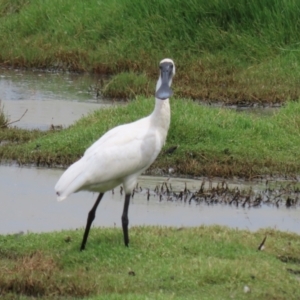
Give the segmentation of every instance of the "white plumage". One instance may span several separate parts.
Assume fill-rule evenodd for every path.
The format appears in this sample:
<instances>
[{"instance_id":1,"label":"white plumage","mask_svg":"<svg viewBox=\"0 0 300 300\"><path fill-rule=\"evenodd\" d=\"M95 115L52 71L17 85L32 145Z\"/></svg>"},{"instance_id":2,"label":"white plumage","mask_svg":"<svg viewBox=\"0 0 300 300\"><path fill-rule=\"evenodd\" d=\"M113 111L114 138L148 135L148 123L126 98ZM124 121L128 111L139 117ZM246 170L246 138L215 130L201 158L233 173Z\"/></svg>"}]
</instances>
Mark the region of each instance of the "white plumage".
<instances>
[{"instance_id":1,"label":"white plumage","mask_svg":"<svg viewBox=\"0 0 300 300\"><path fill-rule=\"evenodd\" d=\"M153 122L153 114L145 118L129 124L119 126L109 131L105 134L89 148L86 151L81 159L69 167L62 176L55 187L58 195L58 200L63 200L72 193L81 190L86 190L98 192L104 192L113 188L122 183L124 184L125 192L131 192L137 182L133 181L146 169L152 164L161 149L166 138L170 117L168 110L166 110L162 126L151 126ZM162 106L168 106L167 102Z\"/></svg>"},{"instance_id":2,"label":"white plumage","mask_svg":"<svg viewBox=\"0 0 300 300\"><path fill-rule=\"evenodd\" d=\"M160 62L160 74L156 89L156 99L154 111L149 116L128 124L118 126L110 130L86 150L82 158L69 167L63 174L55 186L55 190L59 201L63 200L73 193L81 190L85 190L99 192L100 194L93 208L95 207L93 214L95 214L96 209L104 193L123 183L124 189L128 199L127 208L125 210L125 204L122 220L126 217L128 210L130 195L136 184L138 176L148 168L156 159L165 142L170 122L170 113L169 96L173 95L170 88L175 71L174 62L170 59L165 59ZM125 245L128 245L129 239L125 237L127 229L123 225ZM83 250L85 245L86 240L80 249ZM86 229L88 236L89 228Z\"/></svg>"}]
</instances>

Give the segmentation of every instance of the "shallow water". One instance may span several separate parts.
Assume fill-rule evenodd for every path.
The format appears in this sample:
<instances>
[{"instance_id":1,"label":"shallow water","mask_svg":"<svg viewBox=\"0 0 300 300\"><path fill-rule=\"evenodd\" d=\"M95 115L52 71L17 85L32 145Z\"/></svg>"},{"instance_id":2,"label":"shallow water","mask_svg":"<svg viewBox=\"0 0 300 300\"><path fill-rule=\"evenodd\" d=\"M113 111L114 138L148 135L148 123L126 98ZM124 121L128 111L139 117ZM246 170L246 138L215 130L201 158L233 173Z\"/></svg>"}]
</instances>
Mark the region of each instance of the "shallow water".
<instances>
[{"instance_id":1,"label":"shallow water","mask_svg":"<svg viewBox=\"0 0 300 300\"><path fill-rule=\"evenodd\" d=\"M72 124L81 117L95 110L112 104L111 101L96 97L96 92L92 87L99 86L100 77L86 74L80 74L56 72L45 72L38 70L33 71L23 70L14 70L0 69L0 99L4 105L5 110L11 121L18 120L27 109L27 111L23 118L12 125L22 128L47 130L52 125L61 125L66 127ZM235 110L240 112L258 114L262 116L266 116L274 114L278 109L278 107L256 107L226 106L226 108ZM213 106L224 106L221 102ZM206 102L198 101L204 105L208 105Z\"/></svg>"},{"instance_id":2,"label":"shallow water","mask_svg":"<svg viewBox=\"0 0 300 300\"><path fill-rule=\"evenodd\" d=\"M89 92L91 86L95 86L99 78L94 76L73 74L69 73L56 73L36 71L10 70L0 69L0 100L4 106L4 110L11 121L18 120L27 109L27 111L23 118L12 125L22 128L47 130L52 125L56 125L69 126L84 115L89 113L104 106L111 105L111 102L101 99L97 99L95 92Z\"/></svg>"},{"instance_id":3,"label":"shallow water","mask_svg":"<svg viewBox=\"0 0 300 300\"><path fill-rule=\"evenodd\" d=\"M0 234L17 233L21 231L44 232L65 229L73 229L85 226L87 214L93 205L97 195L92 193L82 192L72 195L63 202L57 202L54 191L54 185L64 170L52 169L20 168L9 166L0 166ZM210 206L202 204L198 205L176 202L159 201L158 197L151 196L147 202L146 188L154 189L156 185L162 183L167 178L140 176L139 185L144 188L144 192L135 195L129 209L130 226L139 225L184 226L193 226L219 224L234 228L254 230L269 227L292 232L300 233L300 210L283 207L265 206L258 208L245 209L221 205ZM107 192L99 206L94 224L96 226L121 227L121 219L124 197L120 195L120 189L116 188L113 193ZM199 189L201 182L196 180L177 178L168 179L174 190L184 190L185 182L190 190ZM235 184L241 188L247 188L246 184Z\"/></svg>"}]
</instances>

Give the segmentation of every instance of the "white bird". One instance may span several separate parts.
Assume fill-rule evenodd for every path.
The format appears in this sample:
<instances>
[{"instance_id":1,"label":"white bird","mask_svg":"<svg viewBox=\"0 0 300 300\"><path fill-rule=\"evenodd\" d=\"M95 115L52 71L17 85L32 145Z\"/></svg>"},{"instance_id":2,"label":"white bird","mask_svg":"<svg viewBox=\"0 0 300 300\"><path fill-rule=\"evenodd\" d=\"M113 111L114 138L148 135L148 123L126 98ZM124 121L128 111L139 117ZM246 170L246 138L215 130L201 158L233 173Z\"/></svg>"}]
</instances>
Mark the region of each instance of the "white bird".
<instances>
[{"instance_id":1,"label":"white bird","mask_svg":"<svg viewBox=\"0 0 300 300\"><path fill-rule=\"evenodd\" d=\"M110 130L106 133L86 150L82 158L73 164L64 172L55 186L55 190L59 201L63 200L73 193L83 190L91 191L100 193L94 205L88 215L86 227L80 250L84 250L91 225L95 217L96 210L105 192L112 189L121 184L122 184L125 192L125 200L122 217L122 223L125 247L129 245L128 228L128 211L131 193L136 185L138 176L143 172L155 161L165 142L170 124L170 109L169 98L173 93L171 89L172 79L175 74L175 67L174 62L170 59L163 59L159 64L160 71L159 78L157 83L155 97L156 99L154 111L148 116L134 122L118 126Z\"/></svg>"}]
</instances>

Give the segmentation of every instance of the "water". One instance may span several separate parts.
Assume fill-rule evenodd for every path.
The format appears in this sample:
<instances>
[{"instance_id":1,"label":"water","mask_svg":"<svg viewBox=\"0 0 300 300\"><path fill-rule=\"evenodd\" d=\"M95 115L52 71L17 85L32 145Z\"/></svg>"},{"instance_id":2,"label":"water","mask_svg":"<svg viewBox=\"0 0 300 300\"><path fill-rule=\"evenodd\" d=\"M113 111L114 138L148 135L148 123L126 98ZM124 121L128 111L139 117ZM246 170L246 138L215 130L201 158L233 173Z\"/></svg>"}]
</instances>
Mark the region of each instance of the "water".
<instances>
[{"instance_id":1,"label":"water","mask_svg":"<svg viewBox=\"0 0 300 300\"><path fill-rule=\"evenodd\" d=\"M27 109L26 115L19 121L12 125L22 128L47 130L52 125L61 125L65 127L70 125L83 116L95 110L112 104L111 102L103 99L96 99L96 93L90 91L90 86L96 86L99 78L88 75L82 75L66 73L55 73L35 71L8 70L0 69L0 99L4 107L5 112L11 121L18 120Z\"/></svg>"},{"instance_id":2,"label":"water","mask_svg":"<svg viewBox=\"0 0 300 300\"><path fill-rule=\"evenodd\" d=\"M96 97L96 93L91 87L99 86L99 77L86 74L81 74L54 72L43 72L38 70L34 71L14 70L0 69L0 99L4 105L5 111L9 116L11 121L18 120L27 109L26 115L19 121L12 125L22 128L47 130L52 125L60 125L67 127L83 116L95 110L106 106L111 105L111 101ZM237 111L258 114L264 116L271 115L279 109L272 107L250 107L228 106L229 109L233 109ZM200 101L200 104L208 105Z\"/></svg>"},{"instance_id":3,"label":"water","mask_svg":"<svg viewBox=\"0 0 300 300\"><path fill-rule=\"evenodd\" d=\"M87 214L93 205L97 195L89 192L80 192L72 195L64 201L57 203L54 191L54 186L63 171L58 169L21 168L9 166L0 166L0 234L17 233L21 231L44 232L66 229L74 229L84 227L86 223ZM155 225L180 227L218 224L235 228L253 230L269 227L300 234L300 209L276 208L272 206L268 207L246 209L220 205L209 206L205 205L188 204L180 202L159 201L158 197L151 196L147 202L146 188L154 189L156 185L163 182L167 178L141 176L138 184L144 188L144 192L135 195L130 205L129 212L130 226L139 225ZM111 227L116 226L121 228L121 216L123 208L124 196L120 194L120 189L116 188L113 193L108 191L104 196L98 208L94 225ZM190 190L199 189L201 182L198 180L171 178L170 181L174 190L184 190L185 182ZM239 184L235 186L246 187Z\"/></svg>"},{"instance_id":4,"label":"water","mask_svg":"<svg viewBox=\"0 0 300 300\"><path fill-rule=\"evenodd\" d=\"M35 71L5 70L0 68L0 99L12 121L20 118L24 112L28 110L24 117L18 122L12 125L30 129L36 128L46 130L52 125L69 126L84 115L112 104L102 99L97 99L95 93L89 93L89 87L97 84L98 78L93 76L64 73L51 73ZM73 229L85 226L87 214L96 199L97 195L85 192L74 194L63 202L57 203L53 187L63 171L50 169L35 169L0 166L0 234L15 233L22 231L42 232L65 229ZM130 225L194 226L218 224L243 229L256 230L260 228L270 227L293 232L300 233L300 214L299 209L288 209L284 207L277 208L264 206L258 209L247 209L218 205L211 206L162 201L152 195L149 202L145 193L136 194L131 204L129 213ZM94 224L98 226L116 226L121 227L121 215L123 207L123 197L117 188L114 194L107 192L100 204ZM199 188L201 182L192 180L171 178L172 186L178 190L183 189L186 181L190 190ZM156 177L142 177L138 180L141 186L154 189L157 184L163 182L166 178Z\"/></svg>"}]
</instances>

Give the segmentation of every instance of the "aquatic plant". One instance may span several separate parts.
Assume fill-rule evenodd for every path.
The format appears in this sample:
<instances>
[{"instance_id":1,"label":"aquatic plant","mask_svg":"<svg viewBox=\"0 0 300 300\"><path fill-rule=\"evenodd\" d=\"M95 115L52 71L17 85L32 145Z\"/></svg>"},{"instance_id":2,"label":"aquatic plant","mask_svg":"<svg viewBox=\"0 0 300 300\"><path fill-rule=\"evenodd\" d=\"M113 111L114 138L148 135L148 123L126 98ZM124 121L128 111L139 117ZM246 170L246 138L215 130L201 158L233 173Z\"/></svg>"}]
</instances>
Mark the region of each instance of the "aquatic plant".
<instances>
[{"instance_id":1,"label":"aquatic plant","mask_svg":"<svg viewBox=\"0 0 300 300\"><path fill-rule=\"evenodd\" d=\"M5 128L7 127L9 123L9 119L7 115L4 110L4 103L3 105L0 99L0 128Z\"/></svg>"}]
</instances>

